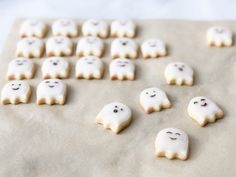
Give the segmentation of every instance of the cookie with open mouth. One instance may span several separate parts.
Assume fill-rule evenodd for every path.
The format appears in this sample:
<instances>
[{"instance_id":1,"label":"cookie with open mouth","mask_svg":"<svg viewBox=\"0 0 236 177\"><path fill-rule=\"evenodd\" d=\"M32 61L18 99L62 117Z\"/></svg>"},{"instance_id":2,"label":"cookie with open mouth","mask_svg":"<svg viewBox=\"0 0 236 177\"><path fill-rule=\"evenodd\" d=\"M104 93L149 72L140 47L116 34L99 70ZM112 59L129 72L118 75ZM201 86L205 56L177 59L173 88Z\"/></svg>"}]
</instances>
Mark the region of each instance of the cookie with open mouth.
<instances>
[{"instance_id":1,"label":"cookie with open mouth","mask_svg":"<svg viewBox=\"0 0 236 177\"><path fill-rule=\"evenodd\" d=\"M201 126L203 127L204 126L208 123L210 123L214 122L218 119L219 119L223 118L224 114L221 108L219 108L219 106L211 100L206 97L200 96L190 99L192 100L189 103L188 108L187 110L190 117L194 120Z\"/></svg>"},{"instance_id":2,"label":"cookie with open mouth","mask_svg":"<svg viewBox=\"0 0 236 177\"><path fill-rule=\"evenodd\" d=\"M5 105L6 104L15 104L24 103L28 103L29 100L31 95L31 88L29 84L25 81L13 80L15 81L11 81L4 85L4 86L1 93L1 103Z\"/></svg>"}]
</instances>

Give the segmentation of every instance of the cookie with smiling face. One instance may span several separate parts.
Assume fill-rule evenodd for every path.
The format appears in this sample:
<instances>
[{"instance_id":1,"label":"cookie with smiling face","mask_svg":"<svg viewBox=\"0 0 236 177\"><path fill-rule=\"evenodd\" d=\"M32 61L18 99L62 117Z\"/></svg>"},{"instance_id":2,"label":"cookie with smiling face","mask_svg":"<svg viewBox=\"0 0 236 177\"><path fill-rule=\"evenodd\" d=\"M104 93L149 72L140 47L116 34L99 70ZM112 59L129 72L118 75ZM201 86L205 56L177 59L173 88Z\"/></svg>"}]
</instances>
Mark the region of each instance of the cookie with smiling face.
<instances>
[{"instance_id":1,"label":"cookie with smiling face","mask_svg":"<svg viewBox=\"0 0 236 177\"><path fill-rule=\"evenodd\" d=\"M43 62L42 69L42 73L43 79L56 78L60 79L64 79L69 77L69 64L66 60L61 57L51 57L47 59Z\"/></svg>"},{"instance_id":2,"label":"cookie with smiling face","mask_svg":"<svg viewBox=\"0 0 236 177\"><path fill-rule=\"evenodd\" d=\"M233 34L231 30L225 27L221 26L214 26L216 27L211 27L207 32L207 42L208 46L213 46L222 47L226 46L227 47L232 46L233 42Z\"/></svg>"},{"instance_id":3,"label":"cookie with smiling face","mask_svg":"<svg viewBox=\"0 0 236 177\"><path fill-rule=\"evenodd\" d=\"M116 59L111 62L109 67L110 77L111 80L134 80L135 78L135 65L128 59L123 58L119 58L117 59Z\"/></svg>"},{"instance_id":4,"label":"cookie with smiling face","mask_svg":"<svg viewBox=\"0 0 236 177\"><path fill-rule=\"evenodd\" d=\"M38 105L45 104L51 105L55 104L59 104L62 105L65 103L66 99L67 90L65 85L62 80L56 79L46 79L48 80L41 81L37 88L37 103Z\"/></svg>"},{"instance_id":5,"label":"cookie with smiling face","mask_svg":"<svg viewBox=\"0 0 236 177\"><path fill-rule=\"evenodd\" d=\"M76 76L74 76L78 79L101 79L103 75L104 71L104 65L102 61L98 57L92 56L86 56L88 57L84 57L78 60L76 66Z\"/></svg>"},{"instance_id":6,"label":"cookie with smiling face","mask_svg":"<svg viewBox=\"0 0 236 177\"><path fill-rule=\"evenodd\" d=\"M45 23L42 21L35 19L27 19L29 20L25 20L21 25L20 30L20 36L23 37L34 37L43 38L45 35L47 31L47 27Z\"/></svg>"},{"instance_id":7,"label":"cookie with smiling face","mask_svg":"<svg viewBox=\"0 0 236 177\"><path fill-rule=\"evenodd\" d=\"M138 47L135 41L131 39L127 38L118 38L114 40L113 41L111 45L111 57L114 58L129 58L133 59L137 58L138 54Z\"/></svg>"},{"instance_id":8,"label":"cookie with smiling face","mask_svg":"<svg viewBox=\"0 0 236 177\"><path fill-rule=\"evenodd\" d=\"M166 56L167 54L166 46L164 42L158 39L149 39L145 41L141 46L141 50L142 54L145 59L150 58L154 58Z\"/></svg>"},{"instance_id":9,"label":"cookie with smiling face","mask_svg":"<svg viewBox=\"0 0 236 177\"><path fill-rule=\"evenodd\" d=\"M56 20L53 24L52 27L52 31L53 35L58 36L73 37L77 37L78 35L78 29L76 24L73 20L69 19L58 19L60 20Z\"/></svg>"},{"instance_id":10,"label":"cookie with smiling face","mask_svg":"<svg viewBox=\"0 0 236 177\"><path fill-rule=\"evenodd\" d=\"M94 56L101 57L104 51L105 46L103 41L99 38L94 36L87 36L89 37L84 37L79 40L77 45L76 54L78 56L88 56L92 55Z\"/></svg>"},{"instance_id":11,"label":"cookie with smiling face","mask_svg":"<svg viewBox=\"0 0 236 177\"><path fill-rule=\"evenodd\" d=\"M224 114L222 110L211 100L205 97L201 96L197 97L192 98L188 106L188 108L187 110L190 117L194 120L201 126L203 127L204 126L208 123L214 122L218 119L219 119L223 118Z\"/></svg>"},{"instance_id":12,"label":"cookie with smiling face","mask_svg":"<svg viewBox=\"0 0 236 177\"><path fill-rule=\"evenodd\" d=\"M11 81L6 84L5 85L2 90L1 95L1 103L5 105L6 104L15 104L24 103L28 103L29 100L31 95L31 89L29 85L26 81L20 81L14 80L16 81Z\"/></svg>"},{"instance_id":13,"label":"cookie with smiling face","mask_svg":"<svg viewBox=\"0 0 236 177\"><path fill-rule=\"evenodd\" d=\"M188 135L183 131L179 129L175 128L166 128L162 130L157 134L157 135L155 143L155 155L158 157L165 157L169 159L173 159L177 158L182 160L186 160L188 158L188 154L189 144Z\"/></svg>"},{"instance_id":14,"label":"cookie with smiling face","mask_svg":"<svg viewBox=\"0 0 236 177\"><path fill-rule=\"evenodd\" d=\"M172 84L181 86L182 85L187 85L189 86L193 85L193 69L188 65L184 63L180 62L175 62L168 64L165 70L165 74L166 80L168 84Z\"/></svg>"},{"instance_id":15,"label":"cookie with smiling face","mask_svg":"<svg viewBox=\"0 0 236 177\"><path fill-rule=\"evenodd\" d=\"M91 19L92 20L87 20L82 26L82 32L84 36L95 36L103 38L106 38L108 36L109 32L109 27L107 23L105 21L101 20Z\"/></svg>"},{"instance_id":16,"label":"cookie with smiling face","mask_svg":"<svg viewBox=\"0 0 236 177\"><path fill-rule=\"evenodd\" d=\"M32 37L28 37L23 39L22 39L17 43L16 56L19 57L34 58L38 58L42 56L44 49L44 44L42 40L38 38Z\"/></svg>"},{"instance_id":17,"label":"cookie with smiling face","mask_svg":"<svg viewBox=\"0 0 236 177\"><path fill-rule=\"evenodd\" d=\"M124 104L122 103L117 102L113 102L104 106L102 110L99 113L96 118L96 123L101 124L102 124L105 129L110 129L117 134L122 130L127 127L130 123L132 114L130 108Z\"/></svg>"},{"instance_id":18,"label":"cookie with smiling face","mask_svg":"<svg viewBox=\"0 0 236 177\"><path fill-rule=\"evenodd\" d=\"M136 26L134 22L130 20L116 20L111 23L111 36L114 37L126 37L131 38L135 37L136 30Z\"/></svg>"},{"instance_id":19,"label":"cookie with smiling face","mask_svg":"<svg viewBox=\"0 0 236 177\"><path fill-rule=\"evenodd\" d=\"M155 87L150 87L152 88L148 88L142 91L140 95L140 103L146 113L148 113L148 114L156 111L158 112L162 110L163 109L172 107L171 106L171 104L165 92Z\"/></svg>"},{"instance_id":20,"label":"cookie with smiling face","mask_svg":"<svg viewBox=\"0 0 236 177\"><path fill-rule=\"evenodd\" d=\"M46 50L47 56L71 56L73 51L73 45L72 41L68 37L60 36L56 36L48 39L46 43Z\"/></svg>"},{"instance_id":21,"label":"cookie with smiling face","mask_svg":"<svg viewBox=\"0 0 236 177\"><path fill-rule=\"evenodd\" d=\"M16 58L10 62L8 66L7 77L8 80L17 80L28 79L32 79L34 75L35 71L35 66L31 60L27 58Z\"/></svg>"}]
</instances>

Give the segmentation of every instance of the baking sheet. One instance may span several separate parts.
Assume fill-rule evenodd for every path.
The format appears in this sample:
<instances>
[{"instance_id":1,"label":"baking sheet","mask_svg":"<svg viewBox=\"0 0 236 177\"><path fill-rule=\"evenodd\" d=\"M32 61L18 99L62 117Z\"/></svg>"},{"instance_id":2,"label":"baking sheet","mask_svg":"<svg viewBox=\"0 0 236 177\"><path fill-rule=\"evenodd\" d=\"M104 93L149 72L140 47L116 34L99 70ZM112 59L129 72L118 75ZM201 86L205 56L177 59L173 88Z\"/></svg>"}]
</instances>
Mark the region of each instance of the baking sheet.
<instances>
[{"instance_id":1,"label":"baking sheet","mask_svg":"<svg viewBox=\"0 0 236 177\"><path fill-rule=\"evenodd\" d=\"M139 44L146 39L156 37L161 39L167 43L169 55L165 58L145 60L139 55L138 59L134 60L136 67L136 81L110 81L108 70L110 60L109 53L111 38L105 40L106 44L105 55L102 59L106 64L105 77L101 80L76 80L74 77L76 57L70 57L66 60L70 61L71 69L70 79L63 80L68 84L68 98L65 106L58 106L36 105L36 88L42 77L40 68L44 59L33 59L37 66L35 78L28 81L33 88L33 93L29 104L0 106L0 176L15 177L47 177L58 176L63 177L76 176L117 177L124 176L135 177L139 176L190 177L209 177L236 176L235 160L236 148L236 111L235 107L236 99L236 47L224 48L210 48L206 46L205 34L207 29L213 25L224 25L230 28L236 33L236 25L235 21L227 22L203 22L164 20L136 20L138 27L138 33L135 39ZM154 153L154 142L157 134L161 129L167 127L176 127L186 131L190 139L190 156L187 161L173 160L168 160L164 158L155 158ZM95 117L104 105L114 101L119 101L125 103L132 109L133 119L129 127L117 135L95 124ZM225 118L203 128L199 127L188 115L186 111L188 103L191 98L200 95L207 96L218 103L225 113ZM139 95L142 90L151 86L156 86L166 91L173 105L172 109L167 109L159 113L145 114L139 104ZM186 86L180 87L167 85L164 76L165 65L173 61L184 61L194 68L195 74L195 85L191 87ZM6 75L8 63L15 57L16 43L19 39L18 30L23 19L17 19L12 27L4 48L1 54L0 75L0 88L7 82ZM54 20L43 19L49 24ZM81 25L83 20L74 19ZM51 36L50 31L46 37Z\"/></svg>"}]
</instances>

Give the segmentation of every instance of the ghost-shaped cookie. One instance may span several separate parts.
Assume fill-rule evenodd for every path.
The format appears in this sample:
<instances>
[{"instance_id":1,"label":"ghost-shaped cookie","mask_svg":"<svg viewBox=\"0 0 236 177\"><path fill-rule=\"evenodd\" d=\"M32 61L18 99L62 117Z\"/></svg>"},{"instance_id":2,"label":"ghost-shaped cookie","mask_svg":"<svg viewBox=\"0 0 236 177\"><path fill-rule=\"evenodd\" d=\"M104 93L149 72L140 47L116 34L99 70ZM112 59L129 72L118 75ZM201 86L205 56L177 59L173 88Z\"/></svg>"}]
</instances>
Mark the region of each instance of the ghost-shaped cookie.
<instances>
[{"instance_id":1,"label":"ghost-shaped cookie","mask_svg":"<svg viewBox=\"0 0 236 177\"><path fill-rule=\"evenodd\" d=\"M225 46L227 47L232 46L233 42L233 34L231 30L225 27L221 26L215 26L208 29L207 34L207 42L208 46L224 47Z\"/></svg>"},{"instance_id":2,"label":"ghost-shaped cookie","mask_svg":"<svg viewBox=\"0 0 236 177\"><path fill-rule=\"evenodd\" d=\"M176 158L181 160L185 160L188 158L188 154L189 144L188 135L183 131L179 129L175 128L166 128L162 130L157 134L157 135L155 143L155 155L158 157L165 157L169 159L174 159Z\"/></svg>"},{"instance_id":3,"label":"ghost-shaped cookie","mask_svg":"<svg viewBox=\"0 0 236 177\"><path fill-rule=\"evenodd\" d=\"M28 103L29 99L31 95L31 88L29 84L25 81L16 80L12 81L11 81L4 85L4 86L1 93L1 103L5 105L6 104L15 104L24 103Z\"/></svg>"},{"instance_id":4,"label":"ghost-shaped cookie","mask_svg":"<svg viewBox=\"0 0 236 177\"><path fill-rule=\"evenodd\" d=\"M45 104L51 105L55 104L59 104L61 105L65 104L67 91L66 85L62 80L58 79L49 79L41 81L37 88L37 103L38 105Z\"/></svg>"},{"instance_id":5,"label":"ghost-shaped cookie","mask_svg":"<svg viewBox=\"0 0 236 177\"><path fill-rule=\"evenodd\" d=\"M136 30L136 26L134 22L130 20L126 20L122 19L124 20L116 20L111 23L111 36L114 37L126 37L131 38L135 37Z\"/></svg>"},{"instance_id":6,"label":"ghost-shaped cookie","mask_svg":"<svg viewBox=\"0 0 236 177\"><path fill-rule=\"evenodd\" d=\"M116 38L118 39L114 39L111 44L111 57L114 58L129 58L133 59L137 58L138 54L138 47L135 41L131 39L127 38Z\"/></svg>"},{"instance_id":7,"label":"ghost-shaped cookie","mask_svg":"<svg viewBox=\"0 0 236 177\"><path fill-rule=\"evenodd\" d=\"M189 103L187 110L190 117L194 120L201 126L203 127L204 126L208 123L210 123L214 122L218 119L219 119L223 118L224 114L222 110L211 100L206 97L200 96L190 99L192 100Z\"/></svg>"},{"instance_id":8,"label":"ghost-shaped cookie","mask_svg":"<svg viewBox=\"0 0 236 177\"><path fill-rule=\"evenodd\" d=\"M123 58L117 58L119 59L115 59L111 62L109 67L110 77L111 80L134 80L135 78L135 66L131 60Z\"/></svg>"},{"instance_id":9,"label":"ghost-shaped cookie","mask_svg":"<svg viewBox=\"0 0 236 177\"><path fill-rule=\"evenodd\" d=\"M52 28L52 32L54 36L58 36L73 37L77 37L78 35L78 29L76 24L73 20L69 19L61 19L57 20L53 23Z\"/></svg>"},{"instance_id":10,"label":"ghost-shaped cookie","mask_svg":"<svg viewBox=\"0 0 236 177\"><path fill-rule=\"evenodd\" d=\"M158 112L162 110L162 109L169 108L171 107L171 103L168 98L165 92L160 89L159 89L155 87L150 87L152 88L148 88L142 91L140 95L140 103L146 113Z\"/></svg>"},{"instance_id":11,"label":"ghost-shaped cookie","mask_svg":"<svg viewBox=\"0 0 236 177\"><path fill-rule=\"evenodd\" d=\"M104 65L102 61L98 57L92 56L85 56L87 57L83 57L78 60L76 66L76 76L74 76L78 79L101 79L103 75L104 71Z\"/></svg>"},{"instance_id":12,"label":"ghost-shaped cookie","mask_svg":"<svg viewBox=\"0 0 236 177\"><path fill-rule=\"evenodd\" d=\"M168 84L172 84L181 86L182 85L186 85L190 86L193 85L193 70L190 66L185 63L179 62L174 62L169 64L168 64L166 68L165 69L165 74L166 80Z\"/></svg>"},{"instance_id":13,"label":"ghost-shaped cookie","mask_svg":"<svg viewBox=\"0 0 236 177\"><path fill-rule=\"evenodd\" d=\"M25 20L21 25L20 30L20 36L23 37L32 37L43 38L45 35L47 31L47 27L46 24L42 21L35 19L27 19L29 20Z\"/></svg>"},{"instance_id":14,"label":"ghost-shaped cookie","mask_svg":"<svg viewBox=\"0 0 236 177\"><path fill-rule=\"evenodd\" d=\"M88 56L92 55L94 56L101 57L104 51L105 46L103 41L99 38L95 36L89 36L81 38L78 42L76 51L76 55L80 57L81 56Z\"/></svg>"},{"instance_id":15,"label":"ghost-shaped cookie","mask_svg":"<svg viewBox=\"0 0 236 177\"><path fill-rule=\"evenodd\" d=\"M17 58L11 61L8 66L7 77L8 80L17 80L28 79L32 79L34 75L35 71L35 66L31 59L21 57L19 58Z\"/></svg>"},{"instance_id":16,"label":"ghost-shaped cookie","mask_svg":"<svg viewBox=\"0 0 236 177\"><path fill-rule=\"evenodd\" d=\"M44 51L44 44L42 40L38 38L34 37L26 37L28 38L24 38L19 41L18 41L17 45L16 54L17 57L36 58L37 58L41 57Z\"/></svg>"},{"instance_id":17,"label":"ghost-shaped cookie","mask_svg":"<svg viewBox=\"0 0 236 177\"><path fill-rule=\"evenodd\" d=\"M69 77L69 64L66 60L61 57L49 57L51 58L47 58L43 63L42 68L42 73L43 79L56 78L60 79L64 79Z\"/></svg>"},{"instance_id":18,"label":"ghost-shaped cookie","mask_svg":"<svg viewBox=\"0 0 236 177\"><path fill-rule=\"evenodd\" d=\"M166 56L167 54L166 46L164 42L158 39L149 39L144 42L143 43L141 46L141 50L142 54L145 59L150 58L154 58Z\"/></svg>"},{"instance_id":19,"label":"ghost-shaped cookie","mask_svg":"<svg viewBox=\"0 0 236 177\"><path fill-rule=\"evenodd\" d=\"M117 134L122 130L127 127L130 123L132 114L130 108L124 104L122 103L117 102L113 102L104 106L102 110L99 113L96 118L96 123L103 125L104 128L106 129L110 129Z\"/></svg>"},{"instance_id":20,"label":"ghost-shaped cookie","mask_svg":"<svg viewBox=\"0 0 236 177\"><path fill-rule=\"evenodd\" d=\"M90 19L83 23L82 28L82 32L84 36L95 36L103 38L106 38L108 36L109 32L109 26L105 21L96 19Z\"/></svg>"},{"instance_id":21,"label":"ghost-shaped cookie","mask_svg":"<svg viewBox=\"0 0 236 177\"><path fill-rule=\"evenodd\" d=\"M72 41L68 37L60 36L55 36L50 38L49 38L46 43L46 50L47 56L71 56L73 51L73 45Z\"/></svg>"}]
</instances>

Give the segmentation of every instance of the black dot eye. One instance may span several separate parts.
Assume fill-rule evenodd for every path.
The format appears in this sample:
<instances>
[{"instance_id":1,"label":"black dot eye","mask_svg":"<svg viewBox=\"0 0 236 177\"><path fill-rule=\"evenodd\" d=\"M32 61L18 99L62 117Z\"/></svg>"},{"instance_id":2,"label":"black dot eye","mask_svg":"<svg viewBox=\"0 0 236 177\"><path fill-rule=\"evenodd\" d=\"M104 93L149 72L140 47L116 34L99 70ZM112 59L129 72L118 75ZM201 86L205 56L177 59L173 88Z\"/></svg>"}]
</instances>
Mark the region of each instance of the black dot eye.
<instances>
[{"instance_id":1,"label":"black dot eye","mask_svg":"<svg viewBox=\"0 0 236 177\"><path fill-rule=\"evenodd\" d=\"M165 132L168 134L172 134L172 132L170 131Z\"/></svg>"},{"instance_id":2,"label":"black dot eye","mask_svg":"<svg viewBox=\"0 0 236 177\"><path fill-rule=\"evenodd\" d=\"M155 89L154 91L153 89L153 93L156 93Z\"/></svg>"},{"instance_id":3,"label":"black dot eye","mask_svg":"<svg viewBox=\"0 0 236 177\"><path fill-rule=\"evenodd\" d=\"M21 84L18 84L18 86L21 86Z\"/></svg>"},{"instance_id":4,"label":"black dot eye","mask_svg":"<svg viewBox=\"0 0 236 177\"><path fill-rule=\"evenodd\" d=\"M146 94L149 94L147 91Z\"/></svg>"},{"instance_id":5,"label":"black dot eye","mask_svg":"<svg viewBox=\"0 0 236 177\"><path fill-rule=\"evenodd\" d=\"M199 102L195 101L192 103L196 104Z\"/></svg>"},{"instance_id":6,"label":"black dot eye","mask_svg":"<svg viewBox=\"0 0 236 177\"><path fill-rule=\"evenodd\" d=\"M14 86L14 84L10 84L13 86Z\"/></svg>"},{"instance_id":7,"label":"black dot eye","mask_svg":"<svg viewBox=\"0 0 236 177\"><path fill-rule=\"evenodd\" d=\"M118 108L118 106L115 106L115 108Z\"/></svg>"},{"instance_id":8,"label":"black dot eye","mask_svg":"<svg viewBox=\"0 0 236 177\"><path fill-rule=\"evenodd\" d=\"M203 99L202 97L201 101L205 101L204 97Z\"/></svg>"},{"instance_id":9,"label":"black dot eye","mask_svg":"<svg viewBox=\"0 0 236 177\"><path fill-rule=\"evenodd\" d=\"M122 108L119 110L123 111L123 108Z\"/></svg>"},{"instance_id":10,"label":"black dot eye","mask_svg":"<svg viewBox=\"0 0 236 177\"><path fill-rule=\"evenodd\" d=\"M174 134L180 136L180 133L176 133Z\"/></svg>"}]
</instances>

